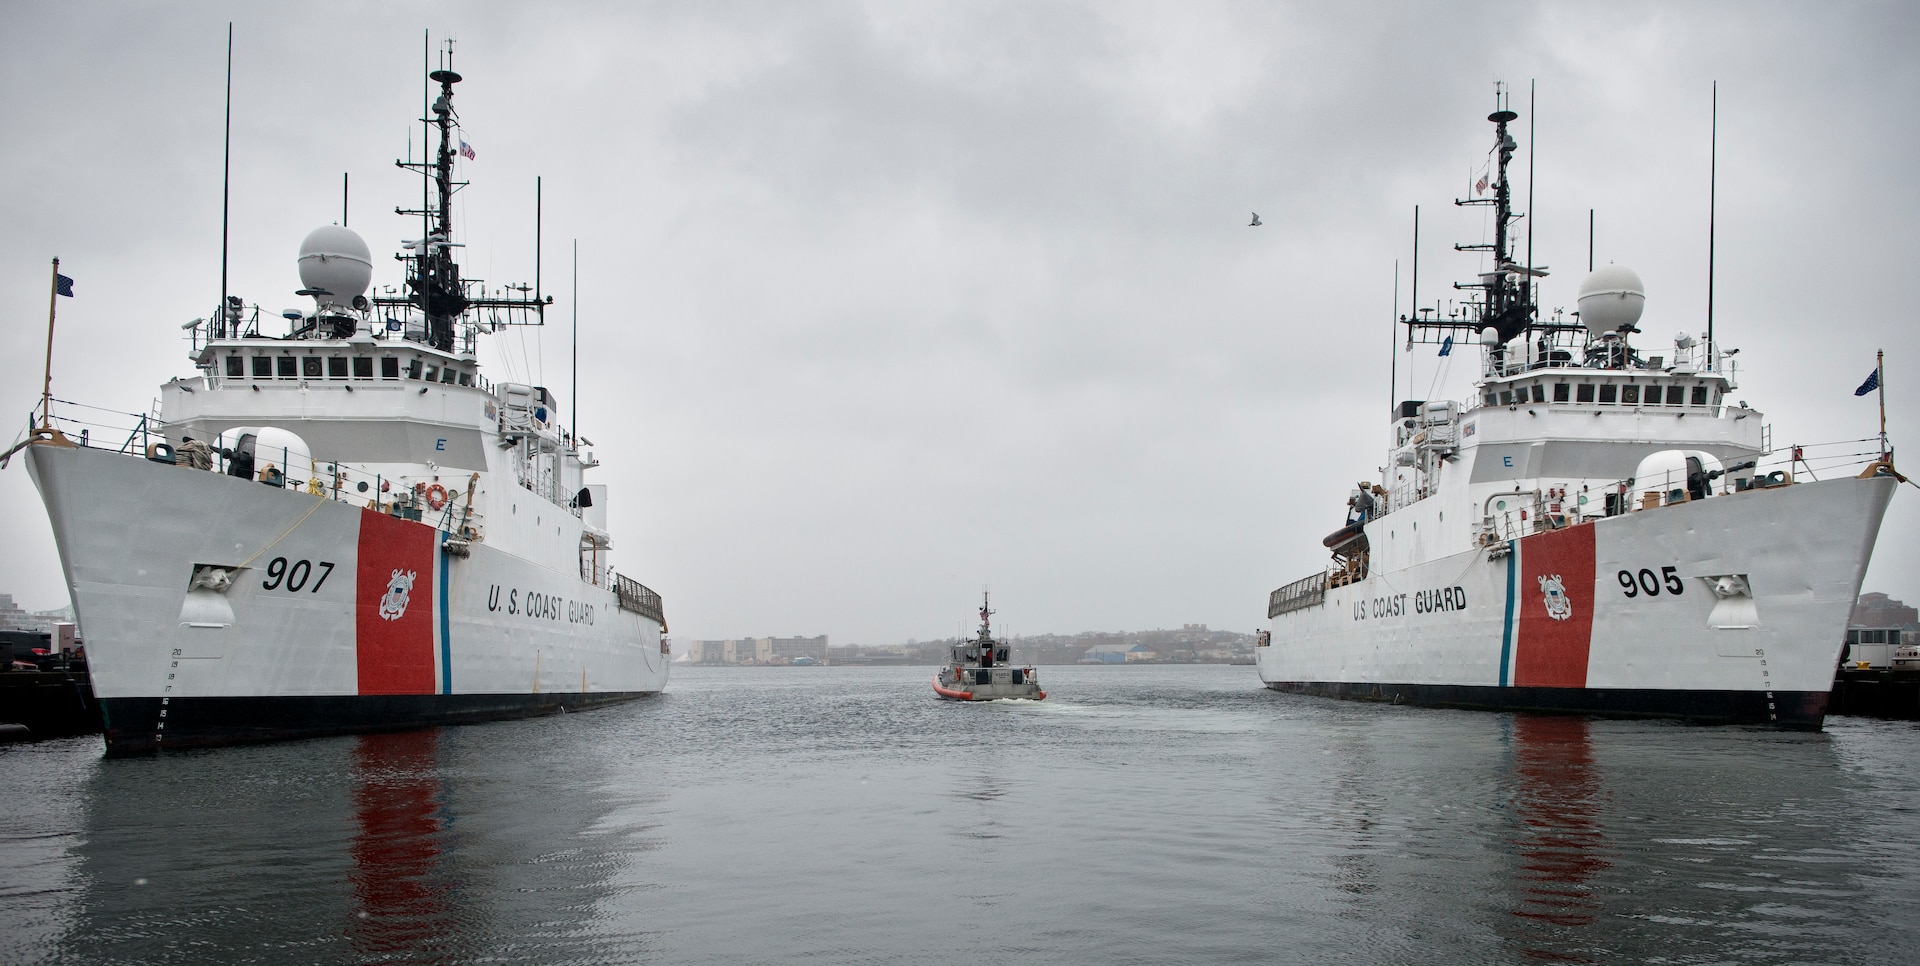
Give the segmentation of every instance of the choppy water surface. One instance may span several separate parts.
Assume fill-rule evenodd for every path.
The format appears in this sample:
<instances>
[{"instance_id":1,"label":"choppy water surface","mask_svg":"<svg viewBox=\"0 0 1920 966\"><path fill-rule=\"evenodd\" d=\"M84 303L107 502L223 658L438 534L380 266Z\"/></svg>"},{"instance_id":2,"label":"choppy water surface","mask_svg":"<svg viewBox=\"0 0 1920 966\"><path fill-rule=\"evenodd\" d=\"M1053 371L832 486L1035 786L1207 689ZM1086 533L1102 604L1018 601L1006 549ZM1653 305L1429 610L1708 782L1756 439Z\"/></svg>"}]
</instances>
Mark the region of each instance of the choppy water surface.
<instances>
[{"instance_id":1,"label":"choppy water surface","mask_svg":"<svg viewBox=\"0 0 1920 966\"><path fill-rule=\"evenodd\" d=\"M1912 725L1834 718L1823 734L1365 706L1265 692L1247 667L1043 668L1049 701L961 705L933 699L926 669L679 669L666 697L594 713L437 731L102 761L97 739L0 748L0 962L998 963L1445 962L1912 963L1920 946L1920 743Z\"/></svg>"}]
</instances>

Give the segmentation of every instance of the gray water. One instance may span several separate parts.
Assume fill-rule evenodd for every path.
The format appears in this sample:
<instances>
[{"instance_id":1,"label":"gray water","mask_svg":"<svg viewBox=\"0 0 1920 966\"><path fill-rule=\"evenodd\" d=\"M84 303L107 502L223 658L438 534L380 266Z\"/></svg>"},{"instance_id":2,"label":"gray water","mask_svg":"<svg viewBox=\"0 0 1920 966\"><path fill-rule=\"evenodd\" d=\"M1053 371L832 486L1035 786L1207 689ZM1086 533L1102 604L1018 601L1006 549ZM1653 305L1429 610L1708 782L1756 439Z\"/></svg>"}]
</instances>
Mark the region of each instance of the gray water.
<instances>
[{"instance_id":1,"label":"gray water","mask_svg":"<svg viewBox=\"0 0 1920 966\"><path fill-rule=\"evenodd\" d=\"M1914 725L1834 718L1822 734L1360 705L1265 692L1250 667L1042 668L1048 701L965 705L935 700L924 668L679 669L666 696L591 713L434 731L103 761L97 737L0 749L0 963L1328 963L1884 963L1920 961L1920 746Z\"/></svg>"}]
</instances>

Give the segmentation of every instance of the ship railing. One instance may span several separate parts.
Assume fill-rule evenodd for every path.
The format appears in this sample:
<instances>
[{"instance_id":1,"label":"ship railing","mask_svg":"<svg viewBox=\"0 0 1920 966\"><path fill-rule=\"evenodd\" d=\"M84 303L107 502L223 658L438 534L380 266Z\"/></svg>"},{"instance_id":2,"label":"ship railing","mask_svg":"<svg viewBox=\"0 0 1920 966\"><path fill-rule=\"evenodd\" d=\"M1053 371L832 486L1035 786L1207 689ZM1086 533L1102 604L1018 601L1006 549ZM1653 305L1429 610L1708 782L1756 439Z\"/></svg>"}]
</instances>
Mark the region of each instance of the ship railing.
<instances>
[{"instance_id":1,"label":"ship railing","mask_svg":"<svg viewBox=\"0 0 1920 966\"><path fill-rule=\"evenodd\" d=\"M1489 545L1622 514L1693 502L1684 469L1673 468L1645 478L1625 478L1604 484L1498 494L1488 498L1478 530L1481 545ZM1721 475L1709 482L1708 499L1800 483L1864 475L1885 466L1878 436L1861 439L1789 446L1756 461L1757 465Z\"/></svg>"},{"instance_id":2,"label":"ship railing","mask_svg":"<svg viewBox=\"0 0 1920 966\"><path fill-rule=\"evenodd\" d=\"M1792 444L1772 451L1760 459L1754 474L1772 477L1775 472L1784 473L1787 481L1814 481L1834 479L1845 476L1858 476L1890 454L1883 451L1881 437L1874 437L1809 444Z\"/></svg>"},{"instance_id":3,"label":"ship railing","mask_svg":"<svg viewBox=\"0 0 1920 966\"><path fill-rule=\"evenodd\" d=\"M662 625L663 631L665 626L663 603L661 596L637 581L622 575L615 574L614 585L619 606Z\"/></svg>"},{"instance_id":4,"label":"ship railing","mask_svg":"<svg viewBox=\"0 0 1920 966\"><path fill-rule=\"evenodd\" d=\"M578 549L581 578L598 587L609 587L614 573L608 558L608 547L602 536L597 538L594 531L583 531Z\"/></svg>"},{"instance_id":5,"label":"ship railing","mask_svg":"<svg viewBox=\"0 0 1920 966\"><path fill-rule=\"evenodd\" d=\"M147 455L155 442L165 443L165 437L157 432L157 418L149 415L130 413L56 398L50 400L61 408L49 407L47 417L51 426L74 443L86 447L106 448L111 442L113 451L124 454ZM27 426L29 432L40 424L41 412L36 408L28 415ZM100 438L98 445L93 439L97 430Z\"/></svg>"},{"instance_id":6,"label":"ship railing","mask_svg":"<svg viewBox=\"0 0 1920 966\"><path fill-rule=\"evenodd\" d=\"M1500 348L1482 346L1482 374L1487 377L1505 377L1545 368L1568 368L1583 366L1589 345L1585 328L1575 326L1532 330L1530 342L1513 341Z\"/></svg>"},{"instance_id":7,"label":"ship railing","mask_svg":"<svg viewBox=\"0 0 1920 966\"><path fill-rule=\"evenodd\" d=\"M554 462L564 458L564 451L550 458L547 454L530 452L529 444L524 440L513 450L511 466L516 480L521 487L545 499L560 509L582 519L584 511L578 503L576 494L568 491L563 476L554 469ZM560 433L548 437L563 443L572 438Z\"/></svg>"},{"instance_id":8,"label":"ship railing","mask_svg":"<svg viewBox=\"0 0 1920 966\"><path fill-rule=\"evenodd\" d=\"M290 446L254 448L254 481L324 497L337 502L363 505L369 509L428 524L457 535L476 526L480 513L469 506L463 480L456 477L447 482L418 478L424 474L389 475L365 467L294 452ZM231 447L221 438L214 454L216 472L228 473L232 466ZM431 503L436 485L446 492L441 507L435 508Z\"/></svg>"},{"instance_id":9,"label":"ship railing","mask_svg":"<svg viewBox=\"0 0 1920 966\"><path fill-rule=\"evenodd\" d=\"M1387 515L1410 506L1423 500L1431 495L1430 488L1416 481L1407 481L1388 489L1385 497L1379 500L1375 518Z\"/></svg>"},{"instance_id":10,"label":"ship railing","mask_svg":"<svg viewBox=\"0 0 1920 966\"><path fill-rule=\"evenodd\" d=\"M1323 604L1328 581L1327 572L1322 572L1297 580L1274 590L1270 595L1268 617L1273 618L1282 614Z\"/></svg>"},{"instance_id":11,"label":"ship railing","mask_svg":"<svg viewBox=\"0 0 1920 966\"><path fill-rule=\"evenodd\" d=\"M446 485L447 497L440 510L432 509L422 488L432 485L424 481L394 478L351 464L296 454L290 446L255 448L254 481L347 503L363 503L369 508L429 524L458 536L479 532L481 512L468 506L461 484ZM182 458L174 449L156 417L55 399L62 409L48 411L51 424L73 443L178 465ZM213 471L231 476L231 441L218 437L207 441L212 448ZM40 424L38 409L27 420L29 431Z\"/></svg>"},{"instance_id":12,"label":"ship railing","mask_svg":"<svg viewBox=\"0 0 1920 966\"><path fill-rule=\"evenodd\" d=\"M603 561L598 563L592 562L589 555L583 552L581 562L581 578L594 586L606 587L613 572L611 565Z\"/></svg>"},{"instance_id":13,"label":"ship railing","mask_svg":"<svg viewBox=\"0 0 1920 966\"><path fill-rule=\"evenodd\" d=\"M1790 445L1756 458L1754 465L1735 472L1724 472L1710 482L1709 495L1719 496L1804 482L1813 482L1866 474L1886 459L1879 436L1811 444ZM1656 477L1621 479L1600 488L1601 492L1618 494L1619 513L1691 501L1684 470L1668 469Z\"/></svg>"}]
</instances>

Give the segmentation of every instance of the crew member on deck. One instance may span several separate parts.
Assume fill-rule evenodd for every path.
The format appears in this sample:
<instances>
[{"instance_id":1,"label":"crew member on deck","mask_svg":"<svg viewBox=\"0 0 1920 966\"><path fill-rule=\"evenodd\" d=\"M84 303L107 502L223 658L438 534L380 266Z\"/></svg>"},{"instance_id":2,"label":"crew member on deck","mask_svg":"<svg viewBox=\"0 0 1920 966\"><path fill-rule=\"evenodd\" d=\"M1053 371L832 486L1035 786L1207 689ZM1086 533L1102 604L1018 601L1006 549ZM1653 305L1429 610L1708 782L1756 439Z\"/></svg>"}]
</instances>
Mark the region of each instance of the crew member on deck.
<instances>
[{"instance_id":1,"label":"crew member on deck","mask_svg":"<svg viewBox=\"0 0 1920 966\"><path fill-rule=\"evenodd\" d=\"M1359 488L1348 502L1352 510L1348 523L1365 523L1372 518L1375 507L1375 499L1368 484L1363 481L1355 485Z\"/></svg>"},{"instance_id":2,"label":"crew member on deck","mask_svg":"<svg viewBox=\"0 0 1920 966\"><path fill-rule=\"evenodd\" d=\"M208 444L187 435L182 439L182 443L178 451L179 465L196 470L212 470L212 451Z\"/></svg>"}]
</instances>

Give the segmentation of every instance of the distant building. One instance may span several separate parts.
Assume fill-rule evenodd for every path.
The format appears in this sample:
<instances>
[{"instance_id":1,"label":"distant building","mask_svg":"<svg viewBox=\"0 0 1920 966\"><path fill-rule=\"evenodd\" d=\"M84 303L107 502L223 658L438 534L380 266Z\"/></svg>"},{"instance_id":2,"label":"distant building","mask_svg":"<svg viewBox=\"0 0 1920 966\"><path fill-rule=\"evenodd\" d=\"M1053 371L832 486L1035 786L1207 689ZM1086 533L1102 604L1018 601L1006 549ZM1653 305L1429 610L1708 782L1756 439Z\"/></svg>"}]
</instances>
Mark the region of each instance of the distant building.
<instances>
[{"instance_id":1,"label":"distant building","mask_svg":"<svg viewBox=\"0 0 1920 966\"><path fill-rule=\"evenodd\" d=\"M1210 629L1206 624L1185 624L1176 629L1126 632L1088 631L1072 634L1041 634L1007 638L1013 663L1027 665L1062 665L1078 663L1121 663L1147 661L1183 663L1247 663L1253 659L1254 634ZM780 637L674 642L675 654L684 662L709 665L789 665L804 659L840 666L938 665L948 660L953 640L929 641L909 640L904 643L831 646L827 635L812 637Z\"/></svg>"},{"instance_id":2,"label":"distant building","mask_svg":"<svg viewBox=\"0 0 1920 966\"><path fill-rule=\"evenodd\" d=\"M1102 664L1118 664L1155 659L1158 655L1143 644L1122 644L1097 644L1087 649L1081 658L1079 663Z\"/></svg>"},{"instance_id":3,"label":"distant building","mask_svg":"<svg viewBox=\"0 0 1920 966\"><path fill-rule=\"evenodd\" d=\"M1863 593L1857 600L1850 619L1850 626L1855 628L1900 629L1903 642L1912 643L1920 634L1920 608L1906 605L1901 601L1882 593Z\"/></svg>"},{"instance_id":4,"label":"distant building","mask_svg":"<svg viewBox=\"0 0 1920 966\"><path fill-rule=\"evenodd\" d=\"M694 640L692 641L677 641L674 646L685 655L688 662L699 664L724 664L724 647L727 642L716 640Z\"/></svg>"},{"instance_id":5,"label":"distant building","mask_svg":"<svg viewBox=\"0 0 1920 966\"><path fill-rule=\"evenodd\" d=\"M770 639L737 639L727 641L724 656L725 662L731 664L761 664L770 663L771 658Z\"/></svg>"},{"instance_id":6,"label":"distant building","mask_svg":"<svg viewBox=\"0 0 1920 966\"><path fill-rule=\"evenodd\" d=\"M1920 625L1920 608L1908 606L1884 593L1863 593L1857 600L1850 623L1862 626L1883 627Z\"/></svg>"},{"instance_id":7,"label":"distant building","mask_svg":"<svg viewBox=\"0 0 1920 966\"><path fill-rule=\"evenodd\" d=\"M35 632L51 632L54 625L59 622L53 616L28 613L18 606L10 594L0 594L0 630L9 630ZM70 617L65 619L71 621Z\"/></svg>"},{"instance_id":8,"label":"distant building","mask_svg":"<svg viewBox=\"0 0 1920 966\"><path fill-rule=\"evenodd\" d=\"M821 635L814 637L774 637L720 640L700 640L683 642L688 661L697 664L753 665L785 665L803 657L815 662L828 663L828 636Z\"/></svg>"},{"instance_id":9,"label":"distant building","mask_svg":"<svg viewBox=\"0 0 1920 966\"><path fill-rule=\"evenodd\" d=\"M828 659L828 637L824 635L813 637L766 638L767 650L773 663L790 663L795 659L803 657L825 663Z\"/></svg>"}]
</instances>

